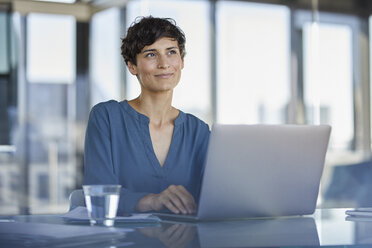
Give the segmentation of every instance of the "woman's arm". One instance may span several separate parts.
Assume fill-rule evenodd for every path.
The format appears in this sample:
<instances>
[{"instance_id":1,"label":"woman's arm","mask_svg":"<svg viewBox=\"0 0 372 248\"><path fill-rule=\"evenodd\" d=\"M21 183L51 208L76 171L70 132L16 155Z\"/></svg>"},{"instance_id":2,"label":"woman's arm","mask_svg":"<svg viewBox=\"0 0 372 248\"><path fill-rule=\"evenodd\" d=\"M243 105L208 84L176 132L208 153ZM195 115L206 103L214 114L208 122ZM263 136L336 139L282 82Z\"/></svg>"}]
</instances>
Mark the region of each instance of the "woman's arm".
<instances>
[{"instance_id":1,"label":"woman's arm","mask_svg":"<svg viewBox=\"0 0 372 248\"><path fill-rule=\"evenodd\" d=\"M107 110L101 104L94 106L91 111L88 122L85 140L84 165L84 184L120 184L116 169L113 163L111 144L110 124ZM136 204L143 197L149 193L142 192L134 192L125 188L121 189L118 211L118 214L130 212L133 212Z\"/></svg>"}]
</instances>

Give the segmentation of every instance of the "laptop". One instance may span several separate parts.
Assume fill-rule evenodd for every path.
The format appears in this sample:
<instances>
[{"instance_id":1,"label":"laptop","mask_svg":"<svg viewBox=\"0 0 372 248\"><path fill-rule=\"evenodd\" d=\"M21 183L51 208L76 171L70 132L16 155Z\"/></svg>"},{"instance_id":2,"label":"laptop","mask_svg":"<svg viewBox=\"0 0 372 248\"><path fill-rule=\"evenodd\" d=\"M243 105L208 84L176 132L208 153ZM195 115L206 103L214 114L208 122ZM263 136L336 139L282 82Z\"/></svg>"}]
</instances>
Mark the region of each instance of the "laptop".
<instances>
[{"instance_id":1,"label":"laptop","mask_svg":"<svg viewBox=\"0 0 372 248\"><path fill-rule=\"evenodd\" d=\"M179 221L202 221L253 218L306 215L313 214L315 210L324 163L330 135L331 127L326 125L232 125L214 124L211 132L207 154L205 169L201 186L197 212L195 215L189 215L161 213L156 214L163 219L169 219Z\"/></svg>"}]
</instances>

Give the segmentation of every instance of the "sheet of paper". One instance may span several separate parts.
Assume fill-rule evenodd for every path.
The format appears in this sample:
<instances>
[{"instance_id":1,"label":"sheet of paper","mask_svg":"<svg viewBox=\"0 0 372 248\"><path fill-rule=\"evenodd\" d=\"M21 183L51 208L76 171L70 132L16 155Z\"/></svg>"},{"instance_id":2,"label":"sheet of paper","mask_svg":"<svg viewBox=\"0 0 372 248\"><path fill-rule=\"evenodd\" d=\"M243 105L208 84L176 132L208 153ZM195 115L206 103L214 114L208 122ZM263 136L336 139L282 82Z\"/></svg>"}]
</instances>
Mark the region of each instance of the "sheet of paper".
<instances>
[{"instance_id":1,"label":"sheet of paper","mask_svg":"<svg viewBox=\"0 0 372 248\"><path fill-rule=\"evenodd\" d=\"M118 216L115 218L115 222L159 222L160 220L159 218L151 214L143 213L145 214L132 214L128 217ZM82 207L80 206L60 216L67 220L77 220L88 221L89 219L88 213L86 207Z\"/></svg>"},{"instance_id":2,"label":"sheet of paper","mask_svg":"<svg viewBox=\"0 0 372 248\"><path fill-rule=\"evenodd\" d=\"M87 226L80 226L55 224L35 223L10 222L12 223L0 223L0 234L15 234L34 235L38 235L51 238L68 238L85 236L89 235L106 234L117 234L121 235L134 230L129 228L110 228L94 226L95 227Z\"/></svg>"},{"instance_id":3,"label":"sheet of paper","mask_svg":"<svg viewBox=\"0 0 372 248\"><path fill-rule=\"evenodd\" d=\"M19 247L17 246L26 244L31 247L50 247L51 245L62 244L66 244L79 242L79 244L90 244L102 242L107 242L107 240L111 240L113 242L122 242L126 240L126 233L133 231L133 229L125 228L114 228L83 226L66 225L56 224L34 223L12 222L8 223L0 223L0 247Z\"/></svg>"},{"instance_id":4,"label":"sheet of paper","mask_svg":"<svg viewBox=\"0 0 372 248\"><path fill-rule=\"evenodd\" d=\"M345 212L347 215L361 217L371 217L372 219L372 208L361 208L357 209L351 210L346 210L346 212Z\"/></svg>"}]
</instances>

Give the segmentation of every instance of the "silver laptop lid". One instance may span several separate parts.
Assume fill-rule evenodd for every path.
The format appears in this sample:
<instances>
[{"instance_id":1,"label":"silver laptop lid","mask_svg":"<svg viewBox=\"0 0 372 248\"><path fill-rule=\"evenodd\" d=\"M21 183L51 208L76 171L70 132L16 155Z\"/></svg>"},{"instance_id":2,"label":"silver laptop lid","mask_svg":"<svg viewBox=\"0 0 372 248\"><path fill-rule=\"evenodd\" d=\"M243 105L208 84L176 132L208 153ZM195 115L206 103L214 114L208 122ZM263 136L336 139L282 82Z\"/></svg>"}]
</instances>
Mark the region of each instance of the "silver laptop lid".
<instances>
[{"instance_id":1,"label":"silver laptop lid","mask_svg":"<svg viewBox=\"0 0 372 248\"><path fill-rule=\"evenodd\" d=\"M312 214L315 209L331 128L325 125L316 126L306 125L227 125L215 124L212 129L209 143L206 166L202 184L198 212L199 220L253 217L268 217Z\"/></svg>"}]
</instances>

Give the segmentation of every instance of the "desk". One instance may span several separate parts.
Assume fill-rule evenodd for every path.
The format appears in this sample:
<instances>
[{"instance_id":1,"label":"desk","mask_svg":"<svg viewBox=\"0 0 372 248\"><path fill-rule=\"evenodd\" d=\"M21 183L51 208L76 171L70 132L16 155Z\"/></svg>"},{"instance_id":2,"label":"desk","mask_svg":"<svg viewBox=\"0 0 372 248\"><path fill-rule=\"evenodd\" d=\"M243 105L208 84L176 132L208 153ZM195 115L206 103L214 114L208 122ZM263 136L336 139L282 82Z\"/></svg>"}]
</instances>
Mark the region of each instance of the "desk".
<instances>
[{"instance_id":1,"label":"desk","mask_svg":"<svg viewBox=\"0 0 372 248\"><path fill-rule=\"evenodd\" d=\"M0 230L0 247L105 247L109 248L130 247L220 247L288 247L292 246L301 247L316 247L320 246L345 247L372 247L372 221L353 222L345 220L345 209L318 209L314 215L303 217L295 217L259 220L250 220L196 223L180 223L164 222L153 224L116 224L114 229L124 235L97 235L90 237L77 235L76 237L56 242L50 242L44 237L38 237L34 243L26 239L19 241L12 240L4 234L9 230ZM23 226L39 223L54 224L50 226L68 227L70 231L75 228L79 230L94 230L91 228L106 228L104 227L91 227L87 225L66 223L58 215L32 215L28 216L4 216L0 219L10 219Z\"/></svg>"}]
</instances>

